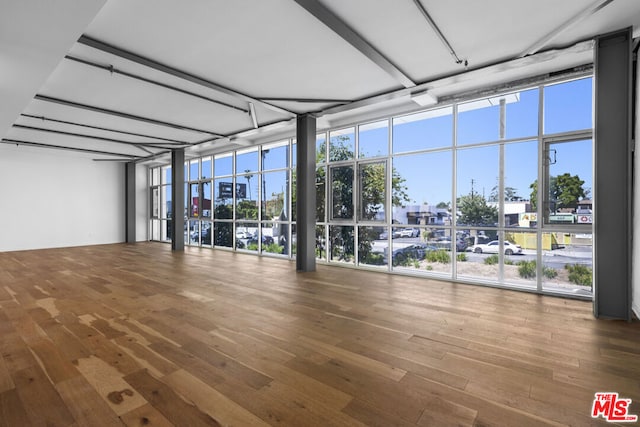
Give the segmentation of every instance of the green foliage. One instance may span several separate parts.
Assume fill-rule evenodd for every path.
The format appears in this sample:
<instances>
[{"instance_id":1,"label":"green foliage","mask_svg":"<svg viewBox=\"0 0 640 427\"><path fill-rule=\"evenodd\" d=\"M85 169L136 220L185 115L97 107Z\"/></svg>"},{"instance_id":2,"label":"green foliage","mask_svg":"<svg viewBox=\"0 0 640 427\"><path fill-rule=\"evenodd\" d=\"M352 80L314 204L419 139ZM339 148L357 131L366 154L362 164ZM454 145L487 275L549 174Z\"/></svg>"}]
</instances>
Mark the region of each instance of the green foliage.
<instances>
[{"instance_id":1,"label":"green foliage","mask_svg":"<svg viewBox=\"0 0 640 427\"><path fill-rule=\"evenodd\" d=\"M504 200L509 201L514 200L519 198L517 194L517 189L513 187L506 186L504 189ZM498 193L499 188L497 185L492 188L488 201L493 202L498 202L499 198Z\"/></svg>"},{"instance_id":2,"label":"green foliage","mask_svg":"<svg viewBox=\"0 0 640 427\"><path fill-rule=\"evenodd\" d=\"M558 273L556 269L549 267L543 266L543 276L549 279L553 279L557 277Z\"/></svg>"},{"instance_id":3,"label":"green foliage","mask_svg":"<svg viewBox=\"0 0 640 427\"><path fill-rule=\"evenodd\" d=\"M505 258L504 261L504 265L514 265L514 262L511 260L507 258Z\"/></svg>"},{"instance_id":4,"label":"green foliage","mask_svg":"<svg viewBox=\"0 0 640 427\"><path fill-rule=\"evenodd\" d=\"M384 265L385 263L384 259L384 255L379 253L369 253L364 258L361 254L360 259L361 257L360 263L362 264L373 265Z\"/></svg>"},{"instance_id":5,"label":"green foliage","mask_svg":"<svg viewBox=\"0 0 640 427\"><path fill-rule=\"evenodd\" d=\"M447 251L443 250L436 250L434 251L430 251L426 253L426 260L429 262L437 262L441 263L446 264L451 262L451 257L449 253Z\"/></svg>"},{"instance_id":6,"label":"green foliage","mask_svg":"<svg viewBox=\"0 0 640 427\"><path fill-rule=\"evenodd\" d=\"M568 277L570 281L580 286L592 287L592 269L589 267L577 264L572 265L568 264L564 267L570 272Z\"/></svg>"},{"instance_id":7,"label":"green foliage","mask_svg":"<svg viewBox=\"0 0 640 427\"><path fill-rule=\"evenodd\" d=\"M499 256L497 254L493 254L484 259L484 264L489 265L494 265L498 264L499 260Z\"/></svg>"},{"instance_id":8,"label":"green foliage","mask_svg":"<svg viewBox=\"0 0 640 427\"><path fill-rule=\"evenodd\" d=\"M236 217L243 219L254 219L254 220L258 218L258 207L255 201L247 200L242 200L237 203L236 212Z\"/></svg>"},{"instance_id":9,"label":"green foliage","mask_svg":"<svg viewBox=\"0 0 640 427\"><path fill-rule=\"evenodd\" d=\"M458 262L464 262L468 261L468 258L466 253L462 252L457 254L456 258Z\"/></svg>"},{"instance_id":10,"label":"green foliage","mask_svg":"<svg viewBox=\"0 0 640 427\"><path fill-rule=\"evenodd\" d=\"M471 194L469 195L463 196L458 199L458 208L461 213L459 220L459 224L472 225L491 225L497 223L498 219L498 211L496 207L487 205L486 199L482 196L475 194Z\"/></svg>"},{"instance_id":11,"label":"green foliage","mask_svg":"<svg viewBox=\"0 0 640 427\"><path fill-rule=\"evenodd\" d=\"M258 249L258 244L256 243L249 243L246 248L251 251L257 251Z\"/></svg>"},{"instance_id":12,"label":"green foliage","mask_svg":"<svg viewBox=\"0 0 640 427\"><path fill-rule=\"evenodd\" d=\"M263 251L265 252L278 254L282 254L284 249L284 247L276 243L272 243L267 245L263 246Z\"/></svg>"},{"instance_id":13,"label":"green foliage","mask_svg":"<svg viewBox=\"0 0 640 427\"><path fill-rule=\"evenodd\" d=\"M536 276L536 261L522 261L518 263L518 272L521 277L526 279L535 278Z\"/></svg>"},{"instance_id":14,"label":"green foliage","mask_svg":"<svg viewBox=\"0 0 640 427\"><path fill-rule=\"evenodd\" d=\"M430 265L427 265L426 268L427 271L432 271L433 269L434 268Z\"/></svg>"},{"instance_id":15,"label":"green foliage","mask_svg":"<svg viewBox=\"0 0 640 427\"><path fill-rule=\"evenodd\" d=\"M555 202L554 210L565 208L576 208L579 201L587 196L588 192L583 186L585 181L581 180L578 175L571 176L568 172L564 174L550 177L550 181L549 198L551 202ZM536 179L530 186L531 190L530 201L532 209L535 211L537 204L538 183Z\"/></svg>"},{"instance_id":16,"label":"green foliage","mask_svg":"<svg viewBox=\"0 0 640 427\"><path fill-rule=\"evenodd\" d=\"M442 201L436 205L436 208L443 209L447 208L447 210L450 206L450 203Z\"/></svg>"}]
</instances>

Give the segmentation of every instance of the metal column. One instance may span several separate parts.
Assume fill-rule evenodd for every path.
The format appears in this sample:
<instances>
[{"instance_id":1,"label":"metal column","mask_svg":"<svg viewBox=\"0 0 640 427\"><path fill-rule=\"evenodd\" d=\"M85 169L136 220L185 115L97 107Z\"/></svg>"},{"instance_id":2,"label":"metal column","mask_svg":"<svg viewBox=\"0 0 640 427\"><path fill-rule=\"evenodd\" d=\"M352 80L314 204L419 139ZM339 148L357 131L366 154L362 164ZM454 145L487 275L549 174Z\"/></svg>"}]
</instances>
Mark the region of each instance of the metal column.
<instances>
[{"instance_id":1,"label":"metal column","mask_svg":"<svg viewBox=\"0 0 640 427\"><path fill-rule=\"evenodd\" d=\"M184 164L185 156L184 149L172 149L171 166L171 172L172 184L171 188L172 198L172 230L171 234L172 250L177 251L184 251L184 239L185 223L184 214L185 210L184 175Z\"/></svg>"},{"instance_id":2,"label":"metal column","mask_svg":"<svg viewBox=\"0 0 640 427\"><path fill-rule=\"evenodd\" d=\"M126 243L136 243L136 162L127 162L125 168L125 212L126 210L125 225Z\"/></svg>"},{"instance_id":3,"label":"metal column","mask_svg":"<svg viewBox=\"0 0 640 427\"><path fill-rule=\"evenodd\" d=\"M630 320L631 283L630 262L632 229L631 224L631 162L632 158L631 145L632 53L632 32L630 28L596 38L595 59L595 85L594 214L594 315L598 317Z\"/></svg>"},{"instance_id":4,"label":"metal column","mask_svg":"<svg viewBox=\"0 0 640 427\"><path fill-rule=\"evenodd\" d=\"M315 170L316 162L315 148L316 132L316 119L308 115L298 115L297 120L297 167L296 171L297 217L297 242L296 265L297 271L315 271L316 266L315 253L315 230L316 208Z\"/></svg>"}]
</instances>

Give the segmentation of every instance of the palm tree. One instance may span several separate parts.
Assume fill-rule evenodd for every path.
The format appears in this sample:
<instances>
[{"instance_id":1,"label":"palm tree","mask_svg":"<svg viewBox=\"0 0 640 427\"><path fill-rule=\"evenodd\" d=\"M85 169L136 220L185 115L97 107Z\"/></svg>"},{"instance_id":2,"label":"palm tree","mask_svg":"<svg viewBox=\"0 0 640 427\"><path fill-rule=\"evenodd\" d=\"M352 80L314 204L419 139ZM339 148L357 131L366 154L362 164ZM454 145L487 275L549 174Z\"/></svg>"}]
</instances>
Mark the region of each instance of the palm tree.
<instances>
[{"instance_id":1,"label":"palm tree","mask_svg":"<svg viewBox=\"0 0 640 427\"><path fill-rule=\"evenodd\" d=\"M250 181L253 176L253 174L249 174L244 177L247 179L248 183L249 196L249 200L251 200L251 192ZM250 172L249 168L244 171L246 173Z\"/></svg>"}]
</instances>

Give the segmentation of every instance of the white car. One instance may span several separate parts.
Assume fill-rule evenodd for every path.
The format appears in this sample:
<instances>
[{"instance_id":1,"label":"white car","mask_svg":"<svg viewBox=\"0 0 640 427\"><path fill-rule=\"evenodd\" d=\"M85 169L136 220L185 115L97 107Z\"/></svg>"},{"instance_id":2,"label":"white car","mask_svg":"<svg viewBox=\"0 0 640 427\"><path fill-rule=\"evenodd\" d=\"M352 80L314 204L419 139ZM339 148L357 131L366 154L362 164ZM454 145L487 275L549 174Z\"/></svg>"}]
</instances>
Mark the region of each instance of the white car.
<instances>
[{"instance_id":1,"label":"white car","mask_svg":"<svg viewBox=\"0 0 640 427\"><path fill-rule=\"evenodd\" d=\"M485 244L478 244L466 249L475 253L488 253L495 254L499 253L499 240L495 240ZM522 254L522 250L521 246L504 240L504 255Z\"/></svg>"},{"instance_id":2,"label":"white car","mask_svg":"<svg viewBox=\"0 0 640 427\"><path fill-rule=\"evenodd\" d=\"M399 230L399 233L400 237L418 237L420 234L420 230L417 228L404 228Z\"/></svg>"}]
</instances>

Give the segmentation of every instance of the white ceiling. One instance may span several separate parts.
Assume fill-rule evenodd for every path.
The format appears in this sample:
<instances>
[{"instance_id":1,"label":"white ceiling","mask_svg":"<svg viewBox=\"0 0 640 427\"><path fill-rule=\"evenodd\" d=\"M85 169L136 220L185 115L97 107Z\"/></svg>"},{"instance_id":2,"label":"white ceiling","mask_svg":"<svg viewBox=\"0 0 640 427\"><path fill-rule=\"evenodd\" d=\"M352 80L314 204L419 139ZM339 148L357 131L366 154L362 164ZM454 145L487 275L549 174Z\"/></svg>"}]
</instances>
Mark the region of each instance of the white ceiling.
<instances>
[{"instance_id":1,"label":"white ceiling","mask_svg":"<svg viewBox=\"0 0 640 427\"><path fill-rule=\"evenodd\" d=\"M187 153L229 149L293 134L296 114L312 113L319 117L319 127L338 126L357 119L419 108L408 95L427 88L441 99L491 86L591 63L593 36L632 26L636 32L640 24L640 2L636 0L459 0L451 3L435 0L185 0L115 0L69 1L25 0L2 5L0 20L0 86L3 102L0 112L0 133L5 142L36 143L105 152L104 157L141 160L166 151L174 144L187 145ZM424 14L425 10L454 51L450 51ZM254 128L249 104L255 108L258 130Z\"/></svg>"}]
</instances>

